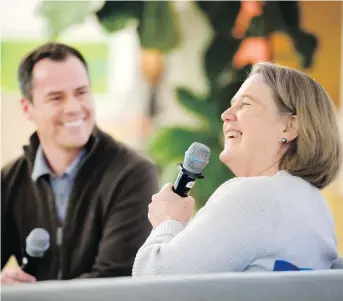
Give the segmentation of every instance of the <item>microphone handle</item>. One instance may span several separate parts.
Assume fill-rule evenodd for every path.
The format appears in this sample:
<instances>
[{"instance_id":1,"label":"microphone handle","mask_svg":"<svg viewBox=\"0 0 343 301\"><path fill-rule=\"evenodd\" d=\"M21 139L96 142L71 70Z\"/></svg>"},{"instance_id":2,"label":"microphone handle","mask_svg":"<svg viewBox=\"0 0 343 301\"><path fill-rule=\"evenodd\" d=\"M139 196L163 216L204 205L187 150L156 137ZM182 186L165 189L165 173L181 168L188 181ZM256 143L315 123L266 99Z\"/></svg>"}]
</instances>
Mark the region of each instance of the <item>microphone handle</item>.
<instances>
[{"instance_id":1,"label":"microphone handle","mask_svg":"<svg viewBox=\"0 0 343 301\"><path fill-rule=\"evenodd\" d=\"M26 254L26 251L25 254L23 258L21 268L24 272L36 277L38 269L39 266L42 259L41 257L33 257Z\"/></svg>"},{"instance_id":2,"label":"microphone handle","mask_svg":"<svg viewBox=\"0 0 343 301\"><path fill-rule=\"evenodd\" d=\"M195 182L196 178L187 173L180 171L177 177L173 187L173 191L182 197L187 197L190 190L193 186Z\"/></svg>"}]
</instances>

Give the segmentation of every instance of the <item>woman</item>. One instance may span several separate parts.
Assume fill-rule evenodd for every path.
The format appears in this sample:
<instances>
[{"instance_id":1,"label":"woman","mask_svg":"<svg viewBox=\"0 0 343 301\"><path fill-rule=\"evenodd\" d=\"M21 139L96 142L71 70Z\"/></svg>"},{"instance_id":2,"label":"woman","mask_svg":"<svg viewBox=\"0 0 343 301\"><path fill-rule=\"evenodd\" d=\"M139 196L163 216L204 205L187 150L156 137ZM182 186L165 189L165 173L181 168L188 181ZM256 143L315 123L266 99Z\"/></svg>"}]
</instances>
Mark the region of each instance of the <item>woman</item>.
<instances>
[{"instance_id":1,"label":"woman","mask_svg":"<svg viewBox=\"0 0 343 301\"><path fill-rule=\"evenodd\" d=\"M153 196L149 209L149 219L154 228L149 237L136 255L132 276L207 273L214 273L234 271L264 271L302 269L328 269L337 256L335 232L332 216L320 190L332 182L338 173L342 157L338 127L333 103L322 87L316 82L305 74L293 69L269 63L260 63L256 65L231 102L231 106L222 115L225 146L220 156L221 161L231 169L237 177L228 181L220 186L207 203L190 221L194 206L194 201L191 197L183 198L173 193L171 184L166 184L159 193Z\"/></svg>"}]
</instances>

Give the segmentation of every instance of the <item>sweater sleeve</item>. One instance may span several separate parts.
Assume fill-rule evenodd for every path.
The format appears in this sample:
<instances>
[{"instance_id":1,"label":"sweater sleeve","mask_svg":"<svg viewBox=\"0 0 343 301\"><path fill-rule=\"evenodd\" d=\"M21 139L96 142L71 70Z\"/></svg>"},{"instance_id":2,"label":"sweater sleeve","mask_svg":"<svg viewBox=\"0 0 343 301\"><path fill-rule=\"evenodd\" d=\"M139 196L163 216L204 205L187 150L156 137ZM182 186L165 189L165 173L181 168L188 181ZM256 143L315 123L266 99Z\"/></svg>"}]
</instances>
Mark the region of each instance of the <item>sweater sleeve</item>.
<instances>
[{"instance_id":1,"label":"sweater sleeve","mask_svg":"<svg viewBox=\"0 0 343 301\"><path fill-rule=\"evenodd\" d=\"M165 221L155 228L137 254L133 269L133 276L187 274L217 272L242 271L261 253L268 242L268 236L266 224L268 205L262 187L241 179L235 179L222 185L203 208L199 210L191 222L185 227L177 221Z\"/></svg>"}]
</instances>

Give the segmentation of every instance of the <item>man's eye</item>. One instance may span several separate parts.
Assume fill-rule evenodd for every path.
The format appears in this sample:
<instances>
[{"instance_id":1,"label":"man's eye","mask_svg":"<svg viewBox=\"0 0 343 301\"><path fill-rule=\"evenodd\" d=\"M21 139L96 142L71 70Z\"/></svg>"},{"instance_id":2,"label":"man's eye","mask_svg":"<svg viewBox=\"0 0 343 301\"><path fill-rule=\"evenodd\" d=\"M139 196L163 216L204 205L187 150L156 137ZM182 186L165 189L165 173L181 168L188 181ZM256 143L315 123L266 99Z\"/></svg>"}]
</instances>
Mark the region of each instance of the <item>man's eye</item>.
<instances>
[{"instance_id":1,"label":"man's eye","mask_svg":"<svg viewBox=\"0 0 343 301\"><path fill-rule=\"evenodd\" d=\"M243 102L242 105L243 106L247 106L251 104L249 103Z\"/></svg>"},{"instance_id":2,"label":"man's eye","mask_svg":"<svg viewBox=\"0 0 343 301\"><path fill-rule=\"evenodd\" d=\"M61 100L61 97L54 97L49 100L53 101L57 101Z\"/></svg>"}]
</instances>

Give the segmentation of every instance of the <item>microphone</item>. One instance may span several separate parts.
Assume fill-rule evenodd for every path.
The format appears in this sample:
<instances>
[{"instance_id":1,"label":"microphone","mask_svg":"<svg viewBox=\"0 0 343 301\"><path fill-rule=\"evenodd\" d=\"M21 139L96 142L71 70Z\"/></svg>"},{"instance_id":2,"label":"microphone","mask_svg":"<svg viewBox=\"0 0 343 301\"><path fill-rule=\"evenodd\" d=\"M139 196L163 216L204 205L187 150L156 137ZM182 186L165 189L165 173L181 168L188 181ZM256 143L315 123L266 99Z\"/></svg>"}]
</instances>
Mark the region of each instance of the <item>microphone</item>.
<instances>
[{"instance_id":1,"label":"microphone","mask_svg":"<svg viewBox=\"0 0 343 301\"><path fill-rule=\"evenodd\" d=\"M173 191L182 197L187 197L189 192L195 183L196 179L203 179L204 177L201 173L204 167L208 164L210 155L210 149L205 145L194 141L185 153L183 164L179 164L180 170L173 187Z\"/></svg>"},{"instance_id":2,"label":"microphone","mask_svg":"<svg viewBox=\"0 0 343 301\"><path fill-rule=\"evenodd\" d=\"M36 276L40 262L41 262L45 252L47 251L50 246L50 236L48 232L44 229L40 228L34 228L26 238L26 246L22 262L21 269L25 272L33 276Z\"/></svg>"}]
</instances>

